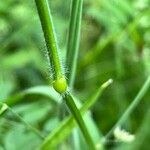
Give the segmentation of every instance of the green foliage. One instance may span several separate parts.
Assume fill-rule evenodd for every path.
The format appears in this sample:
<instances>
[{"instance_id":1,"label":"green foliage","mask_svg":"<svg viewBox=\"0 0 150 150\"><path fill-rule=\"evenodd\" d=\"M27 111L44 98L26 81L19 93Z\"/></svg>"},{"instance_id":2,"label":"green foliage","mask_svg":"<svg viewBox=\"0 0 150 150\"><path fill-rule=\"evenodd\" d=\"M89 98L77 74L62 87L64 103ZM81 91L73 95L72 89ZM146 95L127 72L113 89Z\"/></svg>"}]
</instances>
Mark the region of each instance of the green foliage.
<instances>
[{"instance_id":1,"label":"green foliage","mask_svg":"<svg viewBox=\"0 0 150 150\"><path fill-rule=\"evenodd\" d=\"M53 134L50 134L44 141L42 145L42 148L51 148L56 147L58 143L62 141L71 131L73 127L75 122L74 121L72 116L63 121L53 132ZM98 99L101 95L104 89L112 83L112 82L113 81L109 80L103 84L102 85L93 95L93 96L86 101L80 109L81 114L85 113ZM95 145L99 143L100 143L101 146L101 136L103 136L98 134L100 133L97 133L97 128L92 119L87 113L84 117L85 122L88 123L88 130L89 132L92 126L93 132L92 131L91 135L94 140ZM78 101L74 98L76 104L78 105L80 104L81 106L79 99Z\"/></svg>"},{"instance_id":2,"label":"green foliage","mask_svg":"<svg viewBox=\"0 0 150 150\"><path fill-rule=\"evenodd\" d=\"M69 86L72 88L74 84L75 77L77 65L77 61L79 48L80 35L81 25L82 14L83 0L73 0L71 6L71 12L70 21L69 32L67 45L67 49L66 64L68 67L69 71L67 75L67 76L69 80Z\"/></svg>"},{"instance_id":3,"label":"green foliage","mask_svg":"<svg viewBox=\"0 0 150 150\"><path fill-rule=\"evenodd\" d=\"M150 0L83 0L83 11L81 8L75 19L70 13L71 1L67 0L65 2L60 0L49 1L57 42L62 73L67 76L67 80L73 83L68 90L72 93L79 110L83 117L89 133L92 138L97 149L109 149L119 150L124 149L134 150L141 149L145 150L149 149L149 105L150 93L147 85L143 93L138 93L139 90L150 75L150 16ZM47 54L42 32L34 0L28 0L24 1L16 0L1 0L0 3L0 150L30 150L37 149L44 145L55 147L56 149L83 150L88 148L83 136L76 123L73 116L68 116L67 109L61 96L52 88L53 81L56 74L52 64L47 63L46 59L51 60L52 55ZM121 122L121 128L125 129L135 136L135 141L128 143L120 142L113 136L114 126L122 117L126 120ZM114 83L104 91L99 86L110 78L113 78ZM76 19L75 23L71 25L70 20ZM79 19L82 13L82 26ZM63 86L57 85L59 90ZM142 101L134 105L135 101ZM72 79L68 76L72 73ZM79 36L81 27L81 37ZM106 136L109 132L110 136ZM73 63L75 64L72 69ZM137 95L136 99L133 98Z\"/></svg>"},{"instance_id":4,"label":"green foliage","mask_svg":"<svg viewBox=\"0 0 150 150\"><path fill-rule=\"evenodd\" d=\"M58 51L58 46L57 41L55 35L55 30L53 24L53 18L52 20L50 9L47 0L35 0L37 11L38 9L38 12L41 24L44 35L45 40L47 48L47 50L51 67L54 71L53 83L53 87L58 93L63 94L64 92L63 98L66 102L67 105L78 124L83 134L86 141L90 148L94 150L95 148L95 144L94 146L93 140L90 135L88 131L84 121L81 114L76 105L73 98L69 92L67 90L67 83L64 75L63 74L61 67L62 66L60 62ZM71 17L71 23L73 18L73 21L75 17L75 22L79 21L79 23L81 19L78 17L77 17L80 11L80 6L82 9L82 4L80 1L76 3L74 3L75 2L74 0L72 7L73 8L77 6L77 8L75 11L75 16ZM46 147L46 149L50 149L48 148ZM74 36L72 37L75 37L75 33ZM78 5L79 2L79 7ZM78 56L73 56L76 57ZM68 56L67 59L69 58Z\"/></svg>"}]
</instances>

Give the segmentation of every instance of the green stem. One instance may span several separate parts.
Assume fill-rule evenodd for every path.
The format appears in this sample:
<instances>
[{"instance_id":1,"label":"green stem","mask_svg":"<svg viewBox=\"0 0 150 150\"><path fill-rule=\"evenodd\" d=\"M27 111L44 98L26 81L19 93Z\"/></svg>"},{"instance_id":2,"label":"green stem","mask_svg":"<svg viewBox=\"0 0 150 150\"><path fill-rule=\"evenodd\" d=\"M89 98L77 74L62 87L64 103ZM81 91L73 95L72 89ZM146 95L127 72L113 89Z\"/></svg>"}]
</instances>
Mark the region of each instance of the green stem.
<instances>
[{"instance_id":1,"label":"green stem","mask_svg":"<svg viewBox=\"0 0 150 150\"><path fill-rule=\"evenodd\" d=\"M68 39L67 51L67 55L66 59L67 57L66 63L68 67L69 71L68 75L67 76L69 80L69 85L72 89L74 82L75 78L75 74L77 65L77 61L79 48L80 34L81 23L82 11L83 0L73 0L72 2L70 22L69 34Z\"/></svg>"},{"instance_id":2,"label":"green stem","mask_svg":"<svg viewBox=\"0 0 150 150\"><path fill-rule=\"evenodd\" d=\"M54 71L53 77L54 83L53 81L53 86L56 91L61 94L62 93L64 93L67 89L67 83L64 75L63 74L61 65L58 53L58 46L53 25L52 17L50 11L47 0L35 0L36 5L40 19L42 27L44 34L45 39L48 52L49 59L50 61L51 67Z\"/></svg>"},{"instance_id":3,"label":"green stem","mask_svg":"<svg viewBox=\"0 0 150 150\"><path fill-rule=\"evenodd\" d=\"M51 14L50 10L48 6L48 1L46 0L35 0L36 5L38 12L42 27L44 34L45 39L48 52L48 54L52 67L53 69L54 67L54 79L58 79L58 78L62 77L62 73L61 64L59 58L58 51L58 47L57 40L56 40L54 28Z\"/></svg>"},{"instance_id":4,"label":"green stem","mask_svg":"<svg viewBox=\"0 0 150 150\"><path fill-rule=\"evenodd\" d=\"M129 106L121 117L118 121L108 133L105 137L105 139L109 137L111 135L115 128L123 124L124 121L125 123L125 121L133 111L135 108L139 103L142 99L147 91L148 91L150 84L150 74L149 76L145 82L141 89L138 93L137 95L133 101Z\"/></svg>"},{"instance_id":5,"label":"green stem","mask_svg":"<svg viewBox=\"0 0 150 150\"><path fill-rule=\"evenodd\" d=\"M75 103L70 93L65 93L64 98L64 99L66 102L66 103L75 119L77 122L83 134L83 135L89 146L89 149L91 150L95 150L95 146L93 141L89 133L82 117L80 112Z\"/></svg>"},{"instance_id":6,"label":"green stem","mask_svg":"<svg viewBox=\"0 0 150 150\"><path fill-rule=\"evenodd\" d=\"M40 150L45 150L54 149L54 147L64 140L69 134L75 125L74 122L74 117L72 116L68 116L70 117L65 118L56 129L46 137L40 147ZM93 106L98 99L106 88L112 83L112 79L109 79L109 80L101 85L100 88L98 88L91 98L87 99L85 103L83 104L79 110L82 115L84 115L87 111L89 109ZM101 143L101 139L99 142Z\"/></svg>"}]
</instances>

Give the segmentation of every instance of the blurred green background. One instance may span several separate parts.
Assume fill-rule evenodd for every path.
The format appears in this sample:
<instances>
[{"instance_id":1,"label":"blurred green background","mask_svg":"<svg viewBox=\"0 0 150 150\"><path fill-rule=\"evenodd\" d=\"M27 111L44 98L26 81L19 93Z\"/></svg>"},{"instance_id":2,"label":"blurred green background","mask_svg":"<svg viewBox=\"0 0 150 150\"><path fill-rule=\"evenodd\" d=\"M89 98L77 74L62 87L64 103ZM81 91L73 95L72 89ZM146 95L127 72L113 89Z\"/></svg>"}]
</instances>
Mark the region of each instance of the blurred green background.
<instances>
[{"instance_id":1,"label":"blurred green background","mask_svg":"<svg viewBox=\"0 0 150 150\"><path fill-rule=\"evenodd\" d=\"M74 92L78 98L84 101L104 82L110 78L114 79L114 83L105 91L100 99L91 110L95 122L99 130L105 135L119 118L130 103L134 98L149 74L150 74L150 0L84 0L83 11L82 25L79 56ZM1 0L0 3L0 101L6 103L25 120L46 135L59 125L61 99L59 97L57 102L52 99L58 95L51 89L52 93L49 94L48 87L51 83L51 78L49 74L51 71L47 62L47 56L45 48L45 44L34 1L28 0ZM33 150L40 142L39 138L30 130L27 130L23 123L14 115L8 111L0 116L0 150ZM67 41L67 34L69 26L70 6L71 0L49 0L60 49L63 57L62 61L65 62L65 53ZM133 134L138 131L146 113L149 109L150 91L149 91L125 124L125 127ZM141 150L149 150L150 132L142 146ZM64 149L68 149L72 146L68 144ZM25 95L26 90L31 90L29 94ZM64 64L64 71L69 71ZM113 149L114 145L108 147L108 149Z\"/></svg>"}]
</instances>

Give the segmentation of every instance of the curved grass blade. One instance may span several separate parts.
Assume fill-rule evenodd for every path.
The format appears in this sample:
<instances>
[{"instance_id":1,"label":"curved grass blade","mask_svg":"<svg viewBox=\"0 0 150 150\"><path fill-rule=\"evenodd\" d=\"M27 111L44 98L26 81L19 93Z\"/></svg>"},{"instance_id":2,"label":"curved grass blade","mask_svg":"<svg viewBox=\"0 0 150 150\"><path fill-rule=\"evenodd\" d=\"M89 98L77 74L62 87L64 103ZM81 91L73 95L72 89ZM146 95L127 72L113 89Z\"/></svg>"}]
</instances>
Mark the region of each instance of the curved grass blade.
<instances>
[{"instance_id":1,"label":"curved grass blade","mask_svg":"<svg viewBox=\"0 0 150 150\"><path fill-rule=\"evenodd\" d=\"M118 121L108 133L105 137L104 141L110 136L116 127L121 126L133 111L135 108L140 102L146 93L149 89L150 85L150 74L142 87L135 98L132 102L128 107L121 117Z\"/></svg>"},{"instance_id":2,"label":"curved grass blade","mask_svg":"<svg viewBox=\"0 0 150 150\"><path fill-rule=\"evenodd\" d=\"M135 137L136 137L134 141L132 143L128 144L123 144L119 147L118 148L117 150L136 150L147 149L141 146L144 146L145 142L149 142L148 138L150 137L149 127L150 121L150 109L149 109L144 117L143 122L142 120L142 124L140 128ZM145 147L147 145L146 143Z\"/></svg>"},{"instance_id":3,"label":"curved grass blade","mask_svg":"<svg viewBox=\"0 0 150 150\"><path fill-rule=\"evenodd\" d=\"M59 103L59 96L60 98L59 94L56 93L52 87L46 86L34 86L36 87L29 88L13 96L11 96L11 97L4 100L2 101L4 102L8 105L11 106L21 101L25 96L30 95L35 95L44 96L52 100L52 102L56 104L57 103Z\"/></svg>"}]
</instances>

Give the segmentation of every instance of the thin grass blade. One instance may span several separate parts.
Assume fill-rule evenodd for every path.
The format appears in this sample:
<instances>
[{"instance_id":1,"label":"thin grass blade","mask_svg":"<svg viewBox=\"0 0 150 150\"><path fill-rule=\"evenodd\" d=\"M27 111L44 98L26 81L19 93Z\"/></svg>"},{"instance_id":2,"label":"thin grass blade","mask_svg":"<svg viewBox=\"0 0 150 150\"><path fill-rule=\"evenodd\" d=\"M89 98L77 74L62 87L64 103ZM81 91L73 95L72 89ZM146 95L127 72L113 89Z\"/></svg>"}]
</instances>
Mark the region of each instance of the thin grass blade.
<instances>
[{"instance_id":1,"label":"thin grass blade","mask_svg":"<svg viewBox=\"0 0 150 150\"><path fill-rule=\"evenodd\" d=\"M120 126L127 120L130 115L140 102L143 98L146 93L149 89L150 85L150 74L142 87L135 98L125 111L121 117L118 121L108 133L105 137L105 139L109 137L112 133L116 127Z\"/></svg>"},{"instance_id":2,"label":"thin grass blade","mask_svg":"<svg viewBox=\"0 0 150 150\"><path fill-rule=\"evenodd\" d=\"M47 136L43 142L40 147L40 150L46 150L55 148L58 144L62 142L71 132L72 130L77 124L75 124L75 120L74 120L73 116L71 116L67 118L63 121L62 122L54 131ZM112 80L111 79L109 80L100 86L99 90L98 88L97 90L90 99L89 98L86 102L80 109L81 114L83 114L90 108L91 108L98 99L102 94L105 89L112 83ZM99 142L101 142L100 140Z\"/></svg>"},{"instance_id":3,"label":"thin grass blade","mask_svg":"<svg viewBox=\"0 0 150 150\"><path fill-rule=\"evenodd\" d=\"M74 83L76 71L77 62L79 47L80 36L81 22L82 10L83 0L73 0L72 2L71 13L70 20L70 24L68 40L67 49L66 64L68 68L69 72L67 76L69 81L68 83L70 87L72 87Z\"/></svg>"},{"instance_id":4,"label":"thin grass blade","mask_svg":"<svg viewBox=\"0 0 150 150\"><path fill-rule=\"evenodd\" d=\"M0 115L6 111L7 109L9 111L16 117L29 129L37 135L40 139L44 139L44 137L38 130L28 123L18 114L10 107L8 105L4 103L0 103L1 108L0 111Z\"/></svg>"}]
</instances>

